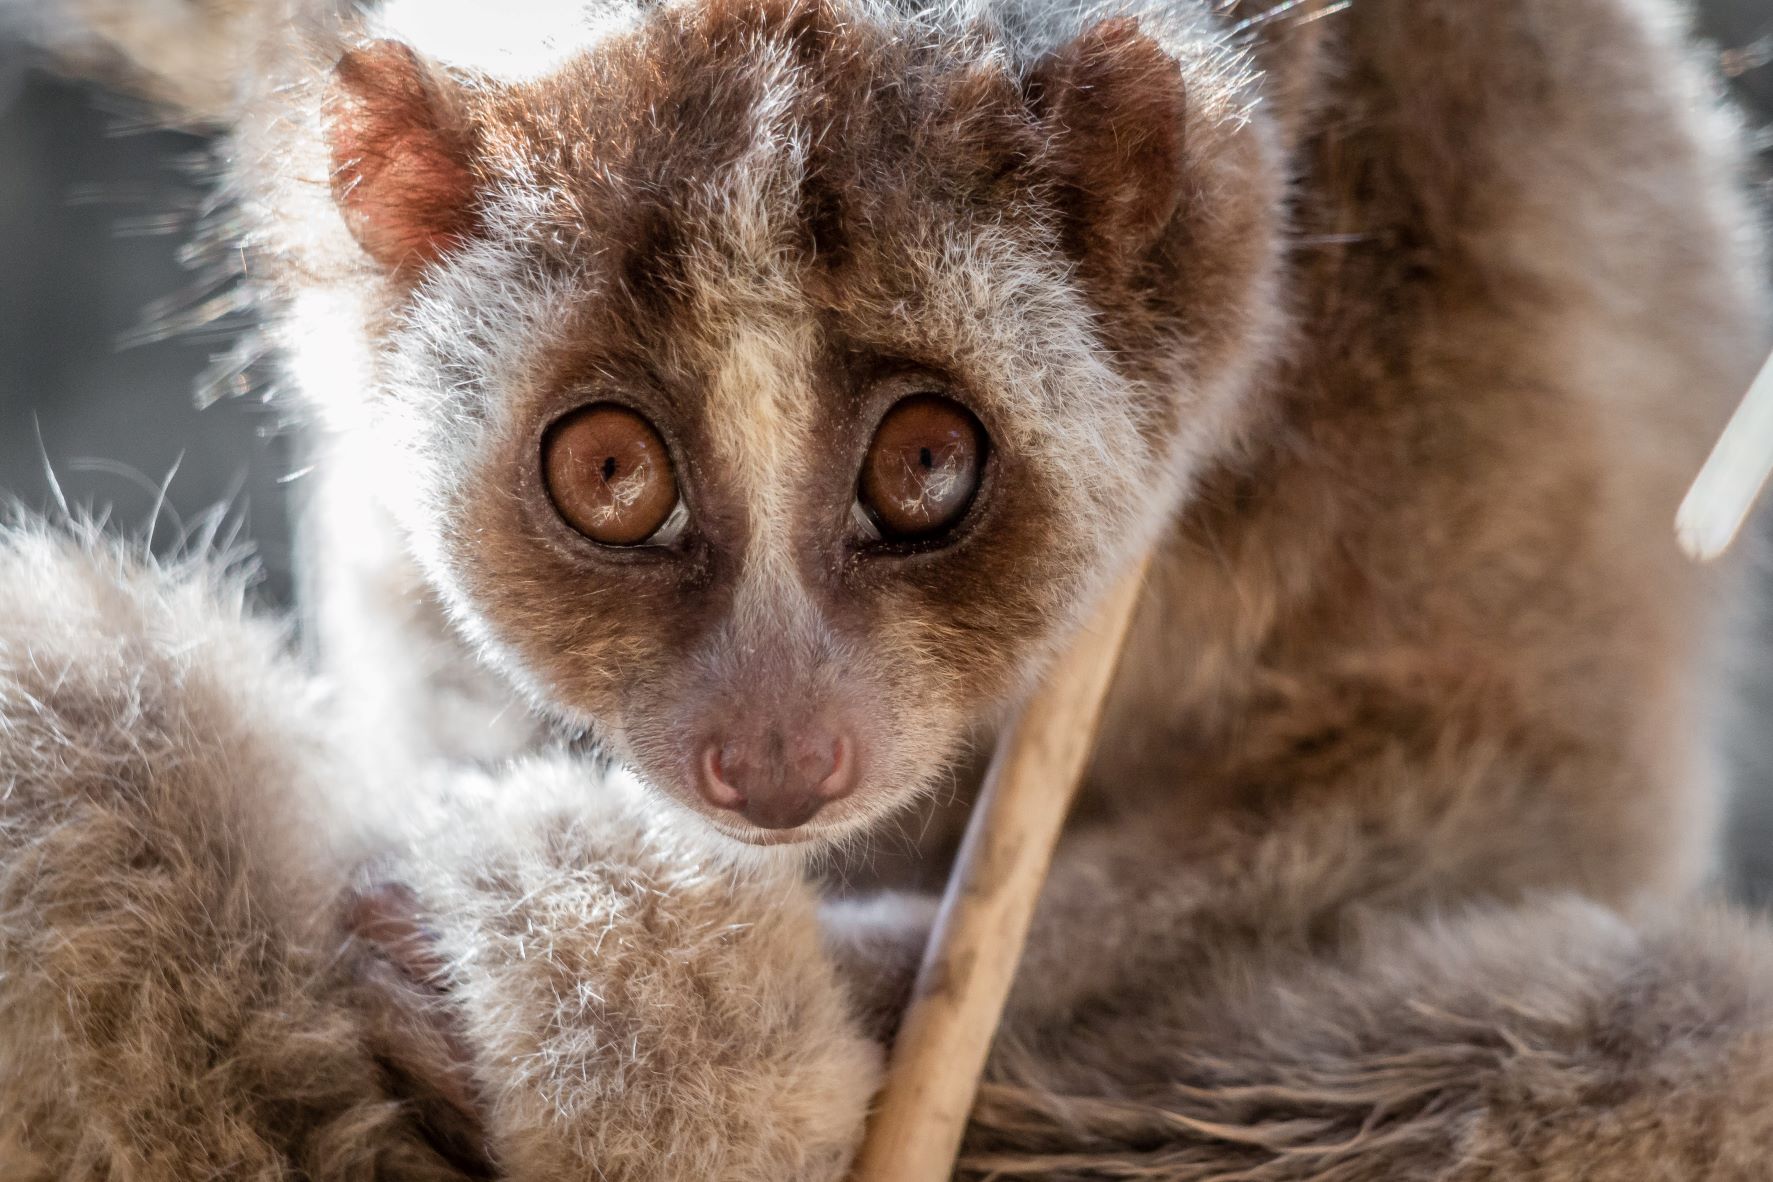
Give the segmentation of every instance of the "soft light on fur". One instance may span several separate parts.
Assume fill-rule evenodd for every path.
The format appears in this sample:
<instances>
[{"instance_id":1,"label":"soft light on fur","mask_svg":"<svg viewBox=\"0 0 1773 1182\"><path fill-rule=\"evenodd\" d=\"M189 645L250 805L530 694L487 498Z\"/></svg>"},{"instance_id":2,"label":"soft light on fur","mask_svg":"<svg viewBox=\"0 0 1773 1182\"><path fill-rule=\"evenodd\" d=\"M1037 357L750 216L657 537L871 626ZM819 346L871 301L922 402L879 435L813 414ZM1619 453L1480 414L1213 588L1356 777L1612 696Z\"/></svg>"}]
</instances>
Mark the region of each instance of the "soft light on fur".
<instances>
[{"instance_id":1,"label":"soft light on fur","mask_svg":"<svg viewBox=\"0 0 1773 1182\"><path fill-rule=\"evenodd\" d=\"M577 1178L832 1182L842 1176L878 1073L879 1052L854 1029L833 972L820 955L812 899L791 864L760 858L665 815L619 775L588 794L582 769L535 761L496 777L461 776L400 801L366 799L362 780L335 748L317 687L282 655L277 631L242 617L238 584L199 565L165 572L100 543L27 525L0 532L0 1101L0 1177L10 1179L451 1179L477 1175L490 1157L505 1178L543 1182ZM432 1151L415 1103L382 1051L425 1034L400 1031L377 950L346 931L347 893L396 873L438 923L437 941L466 1021L468 1069L486 1098L485 1157Z\"/></svg>"},{"instance_id":2,"label":"soft light on fur","mask_svg":"<svg viewBox=\"0 0 1773 1182\"><path fill-rule=\"evenodd\" d=\"M600 1128L636 1173L738 1153L777 1169L834 1169L849 1109L780 1108L807 1128L764 1143L740 1077L787 1078L751 1033L727 1030L748 1067L673 1062L669 1074L743 1115L733 1146L661 1122L660 1089L623 1085L678 1043L753 995L760 1030L780 1029L775 988L828 986L814 944L833 952L860 1019L889 1030L929 915L927 898L866 899L879 886L940 881L959 809L917 808L966 775L967 759L1128 556L1155 544L1154 570L1087 787L1042 901L970 1152L985 1176L1343 1178L1753 1176L1767 1061L1763 931L1694 910L1712 858L1715 772L1704 740L1725 582L1684 564L1667 529L1678 498L1769 336L1761 229L1745 195L1742 133L1662 0L1357 0L1348 4L708 0L595 6L534 65L461 28L404 33L399 22L460 19L460 5L396 5L385 21L339 21L292 4L225 6L251 75L230 83L233 174L259 301L316 424L321 470L312 516L319 654L342 708L340 743L385 792L565 743L501 784L596 791L591 738L666 795L740 836L759 836L699 801L689 770L712 733L842 712L869 761L858 788L798 834L843 845L821 931L757 924L759 995L719 987L683 1003L675 958L728 984L747 971L699 933L643 922L609 971L663 983L664 996L602 995L582 920L618 906L597 865L656 884L661 911L726 902L654 838L481 877L537 831L497 814L477 852L393 864L439 900L436 942L465 975L411 1038L439 1053L410 1075L451 1104L426 1145L519 1124L507 1152L576 1163L575 1128ZM883 557L853 537L855 476L872 427L909 374L966 402L991 437L994 468L951 546ZM614 557L566 531L537 483L538 437L555 416L600 398L638 406L668 440L691 523L674 553ZM374 190L376 172L436 161L474 193L468 210ZM558 883L570 923L546 929L565 957L531 974L534 939L506 911ZM842 1074L856 1053L820 1000L804 1081ZM400 98L367 160L337 86L354 102ZM897 866L868 846L895 813L914 837ZM634 1014L655 1015L623 1053L581 1058ZM416 61L423 88L332 64ZM465 1099L459 1077L476 1045L505 1055Z\"/></svg>"},{"instance_id":3,"label":"soft light on fur","mask_svg":"<svg viewBox=\"0 0 1773 1182\"><path fill-rule=\"evenodd\" d=\"M530 760L497 775L456 775L369 828L348 763L329 758L324 708L278 651L278 633L241 618L237 586L199 565L160 571L99 542L26 526L0 538L0 837L0 1178L156 1182L200 1176L329 1179L605 1179L838 1182L856 1141L879 1056L851 1023L801 885L785 861L711 839L619 774L587 801L582 771L558 760ZM1773 1124L1773 932L1740 916L1687 907L1635 921L1571 897L1416 920L1371 911L1346 917L1335 953L1223 939L1171 978L1171 990L1076 1008L1064 1024L1016 1033L1000 1045L963 1162L963 1177L1350 1179L1760 1177ZM414 998L376 943L345 935L348 898L392 880L410 889L446 992ZM471 1138L439 1126L401 1067L437 1039L452 1040L481 1113ZM872 903L847 930L892 931L893 911Z\"/></svg>"}]
</instances>

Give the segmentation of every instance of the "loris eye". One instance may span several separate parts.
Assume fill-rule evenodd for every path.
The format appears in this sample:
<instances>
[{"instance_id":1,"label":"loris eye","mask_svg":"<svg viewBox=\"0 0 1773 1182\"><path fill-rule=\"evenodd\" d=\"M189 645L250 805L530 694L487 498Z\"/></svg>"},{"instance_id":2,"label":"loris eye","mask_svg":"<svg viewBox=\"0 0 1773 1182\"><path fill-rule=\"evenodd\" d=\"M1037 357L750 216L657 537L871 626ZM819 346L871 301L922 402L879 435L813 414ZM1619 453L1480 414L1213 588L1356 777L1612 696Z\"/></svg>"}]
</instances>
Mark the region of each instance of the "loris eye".
<instances>
[{"instance_id":1,"label":"loris eye","mask_svg":"<svg viewBox=\"0 0 1773 1182\"><path fill-rule=\"evenodd\" d=\"M563 519L577 531L596 542L612 546L634 546L653 540L676 515L680 500L669 453L663 439L647 419L633 410L602 402L573 411L548 430L543 443L543 473L548 495Z\"/></svg>"},{"instance_id":2,"label":"loris eye","mask_svg":"<svg viewBox=\"0 0 1773 1182\"><path fill-rule=\"evenodd\" d=\"M927 540L950 529L963 518L979 486L987 440L979 421L960 404L938 395L918 394L895 403L880 424L862 466L857 501L885 541Z\"/></svg>"}]
</instances>

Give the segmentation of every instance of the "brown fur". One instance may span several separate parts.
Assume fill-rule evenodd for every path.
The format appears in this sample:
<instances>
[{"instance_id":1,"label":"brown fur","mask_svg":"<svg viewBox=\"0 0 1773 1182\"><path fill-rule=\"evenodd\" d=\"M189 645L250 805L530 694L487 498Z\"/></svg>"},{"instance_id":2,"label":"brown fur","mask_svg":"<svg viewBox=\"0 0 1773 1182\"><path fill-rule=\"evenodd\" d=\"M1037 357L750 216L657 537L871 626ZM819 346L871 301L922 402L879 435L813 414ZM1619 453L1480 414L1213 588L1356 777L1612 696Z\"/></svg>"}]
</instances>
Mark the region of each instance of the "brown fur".
<instances>
[{"instance_id":1,"label":"brown fur","mask_svg":"<svg viewBox=\"0 0 1773 1182\"><path fill-rule=\"evenodd\" d=\"M0 782L5 783L0 921L0 1178L148 1182L204 1176L274 1179L804 1179L837 1182L854 1143L876 1058L849 1026L830 967L818 958L809 897L780 862L741 860L616 778L587 800L582 768L535 760L494 777L462 776L368 817L347 762L329 755L326 716L310 682L278 658L276 633L240 619L237 589L200 568L164 573L84 541L25 527L0 543ZM964 1178L1536 1179L1763 1176L1773 1064L1773 933L1742 917L1688 906L1634 920L1572 896L1429 919L1350 910L1322 951L1214 940L1159 992L1096 999L1054 1025L1001 1039L961 1165ZM892 950L892 911L852 913L844 931L880 931Z\"/></svg>"},{"instance_id":2,"label":"brown fur","mask_svg":"<svg viewBox=\"0 0 1773 1182\"><path fill-rule=\"evenodd\" d=\"M881 818L949 785L965 749L1030 682L1121 563L1153 541L1158 556L1088 787L1046 891L972 1141L971 1170L998 1177L1755 1177L1766 1136L1765 934L1739 921L1687 918L1709 862L1714 771L1703 743L1719 587L1680 561L1669 526L1677 496L1768 336L1759 237L1742 193L1738 141L1664 5L1647 0L1184 5L1098 22L1061 5L978 14L712 0L650 9L550 73L515 81L440 66L433 77L472 136L472 232L413 274L359 249L322 178L331 152L311 60L242 118L243 185L299 380L330 431L324 544L360 546L403 605L422 668L455 665L511 687L438 744L410 725L417 759L509 754L532 740L503 716L601 741L667 795L700 809L687 770L711 726L838 712L869 755L862 788L808 831L851 845L832 878L865 893ZM995 444L977 510L947 549L868 550L846 516L869 426L909 382L937 382L973 407ZM693 526L672 551L600 552L560 526L536 480L537 439L557 413L606 396L643 409L672 447ZM827 909L828 939L875 1019L901 995L928 907L849 903ZM335 612L326 639L344 681L423 720L433 700L349 659L389 617ZM912 816L927 883L952 837ZM513 1000L512 1030L553 1021Z\"/></svg>"},{"instance_id":3,"label":"brown fur","mask_svg":"<svg viewBox=\"0 0 1773 1182\"><path fill-rule=\"evenodd\" d=\"M961 1174L969 1179L1187 1179L1238 1177L1258 1182L1396 1179L1628 1182L1650 1178L1756 1179L1766 1176L1767 1089L1773 1078L1769 944L1765 930L1742 917L1702 910L1659 916L1636 928L1587 902L1541 897L1528 909L1485 911L1434 921L1383 919L1348 926L1336 955L1303 961L1289 956L1212 955L1153 1006L1088 1008L1065 1033L999 1049L999 1078L982 1093Z\"/></svg>"}]
</instances>

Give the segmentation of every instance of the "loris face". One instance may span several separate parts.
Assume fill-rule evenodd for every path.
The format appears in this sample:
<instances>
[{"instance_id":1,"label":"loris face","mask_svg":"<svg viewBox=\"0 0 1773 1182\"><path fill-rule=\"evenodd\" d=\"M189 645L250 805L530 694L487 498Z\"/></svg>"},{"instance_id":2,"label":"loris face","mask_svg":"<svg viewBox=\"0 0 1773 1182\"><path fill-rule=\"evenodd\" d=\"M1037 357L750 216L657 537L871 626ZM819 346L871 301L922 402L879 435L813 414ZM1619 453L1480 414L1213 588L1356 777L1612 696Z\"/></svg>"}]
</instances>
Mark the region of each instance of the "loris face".
<instances>
[{"instance_id":1,"label":"loris face","mask_svg":"<svg viewBox=\"0 0 1773 1182\"><path fill-rule=\"evenodd\" d=\"M395 506L417 555L462 626L504 673L563 724L592 730L662 790L737 838L760 842L836 837L882 816L939 781L968 733L1018 695L1124 562L1152 539L1204 457L1224 443L1264 316L1274 252L1275 173L1226 54L1182 63L1128 19L1083 26L1039 53L1013 48L979 24L945 32L819 5L767 2L655 8L545 78L518 84L443 72L392 42L371 43L341 63L326 112L336 203L386 293L386 315L373 326Z\"/></svg>"}]
</instances>

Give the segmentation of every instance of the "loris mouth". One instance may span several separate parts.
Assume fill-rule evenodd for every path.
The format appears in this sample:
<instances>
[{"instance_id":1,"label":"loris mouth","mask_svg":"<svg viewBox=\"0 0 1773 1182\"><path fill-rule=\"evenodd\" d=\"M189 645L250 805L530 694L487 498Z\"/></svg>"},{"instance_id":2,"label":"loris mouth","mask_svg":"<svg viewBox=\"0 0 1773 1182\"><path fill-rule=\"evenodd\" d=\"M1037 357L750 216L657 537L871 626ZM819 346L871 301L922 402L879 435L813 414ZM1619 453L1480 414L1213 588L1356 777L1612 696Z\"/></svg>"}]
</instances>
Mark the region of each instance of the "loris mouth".
<instances>
[{"instance_id":1,"label":"loris mouth","mask_svg":"<svg viewBox=\"0 0 1773 1182\"><path fill-rule=\"evenodd\" d=\"M794 845L823 844L831 840L835 832L835 827L828 826L808 827L780 830L768 830L752 827L742 828L709 821L713 828L724 836L754 847L776 847Z\"/></svg>"},{"instance_id":2,"label":"loris mouth","mask_svg":"<svg viewBox=\"0 0 1773 1182\"><path fill-rule=\"evenodd\" d=\"M777 848L794 846L829 847L851 840L869 829L877 816L869 810L847 809L834 810L831 815L820 815L816 820L792 826L773 828L753 824L729 813L717 811L684 801L673 794L661 794L673 796L674 804L695 814L699 820L724 837L754 848Z\"/></svg>"}]
</instances>

